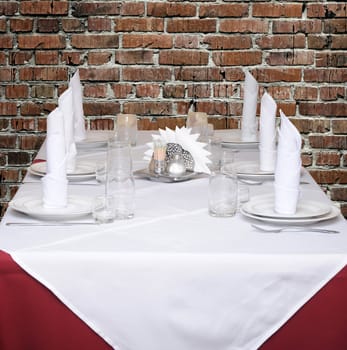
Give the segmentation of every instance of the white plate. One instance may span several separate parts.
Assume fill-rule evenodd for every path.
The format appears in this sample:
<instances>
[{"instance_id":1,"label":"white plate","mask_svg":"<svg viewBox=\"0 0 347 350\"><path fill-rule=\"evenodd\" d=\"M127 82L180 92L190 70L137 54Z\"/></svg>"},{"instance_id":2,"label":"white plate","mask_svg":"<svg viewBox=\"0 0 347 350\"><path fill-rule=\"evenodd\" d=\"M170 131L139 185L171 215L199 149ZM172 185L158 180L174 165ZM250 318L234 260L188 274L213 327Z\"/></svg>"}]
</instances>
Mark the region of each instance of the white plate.
<instances>
[{"instance_id":1,"label":"white plate","mask_svg":"<svg viewBox=\"0 0 347 350\"><path fill-rule=\"evenodd\" d=\"M96 168L95 164L87 162L77 162L76 165L75 170L71 172L68 171L67 174L69 176L90 175L95 173L95 168ZM36 173L41 173L43 177L46 173L46 162L39 162L32 164L29 168Z\"/></svg>"},{"instance_id":2,"label":"white plate","mask_svg":"<svg viewBox=\"0 0 347 350\"><path fill-rule=\"evenodd\" d=\"M240 211L244 216L264 222L266 222L284 225L282 224L291 225L305 225L312 224L332 219L336 217L340 214L340 209L334 206L330 206L330 212L324 215L317 217L310 218L296 219L287 219L275 218L263 217L250 214L243 210L243 206L240 210Z\"/></svg>"},{"instance_id":3,"label":"white plate","mask_svg":"<svg viewBox=\"0 0 347 350\"><path fill-rule=\"evenodd\" d=\"M274 211L274 194L268 195L255 196L248 202L243 205L243 211L254 216L258 216L271 218L282 219L294 220L299 219L305 219L317 217L324 215L330 212L331 206L327 204L315 201L309 200L299 200L295 214L286 214L278 213Z\"/></svg>"},{"instance_id":4,"label":"white plate","mask_svg":"<svg viewBox=\"0 0 347 350\"><path fill-rule=\"evenodd\" d=\"M232 148L244 148L249 149L258 148L259 142L260 141L243 141L242 138L242 134L240 129L232 129L227 131L221 135L222 141L222 145L223 147Z\"/></svg>"},{"instance_id":5,"label":"white plate","mask_svg":"<svg viewBox=\"0 0 347 350\"><path fill-rule=\"evenodd\" d=\"M76 147L82 149L89 149L99 147L106 147L107 145L108 139L111 138L114 133L114 131L106 130L95 130L91 131L87 131L86 135L86 139L82 140L83 141L76 142Z\"/></svg>"},{"instance_id":6,"label":"white plate","mask_svg":"<svg viewBox=\"0 0 347 350\"><path fill-rule=\"evenodd\" d=\"M68 196L68 203L67 207L63 208L45 208L42 203L42 199L34 196L26 196L24 197L12 200L9 204L10 207L17 211L25 214L34 218L45 220L69 220L78 218L90 214L92 209L91 201L85 197L75 196Z\"/></svg>"},{"instance_id":7,"label":"white plate","mask_svg":"<svg viewBox=\"0 0 347 350\"><path fill-rule=\"evenodd\" d=\"M231 167L236 168L237 174L240 178L256 179L261 180L259 179L270 180L274 178L274 172L261 171L259 168L259 163L256 161L245 161L243 162L236 162L232 164L229 164L225 165L225 170L228 171L228 167Z\"/></svg>"},{"instance_id":8,"label":"white plate","mask_svg":"<svg viewBox=\"0 0 347 350\"><path fill-rule=\"evenodd\" d=\"M201 175L200 173L192 172L189 171L179 176L173 176L168 174L166 175L164 174L160 175L152 172L147 169L142 169L134 172L134 176L140 177L141 178L145 178L153 181L160 182L170 183L179 182L190 180L197 177L197 176Z\"/></svg>"}]
</instances>

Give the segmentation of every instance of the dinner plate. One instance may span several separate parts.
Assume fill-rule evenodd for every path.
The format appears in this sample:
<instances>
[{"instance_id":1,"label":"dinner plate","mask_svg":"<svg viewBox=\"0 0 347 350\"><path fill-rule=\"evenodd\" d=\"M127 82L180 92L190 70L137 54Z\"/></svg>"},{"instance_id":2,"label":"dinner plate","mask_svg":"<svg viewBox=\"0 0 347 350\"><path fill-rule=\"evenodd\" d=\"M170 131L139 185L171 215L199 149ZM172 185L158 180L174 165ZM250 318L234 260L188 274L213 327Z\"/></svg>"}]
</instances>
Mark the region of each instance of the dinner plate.
<instances>
[{"instance_id":1,"label":"dinner plate","mask_svg":"<svg viewBox=\"0 0 347 350\"><path fill-rule=\"evenodd\" d=\"M92 209L92 205L90 200L85 197L75 196L68 196L68 205L63 208L47 208L43 206L42 200L43 199L33 195L31 196L27 196L12 200L9 204L10 207L17 211L37 219L48 220L69 220L74 219L85 216L91 213Z\"/></svg>"},{"instance_id":2,"label":"dinner plate","mask_svg":"<svg viewBox=\"0 0 347 350\"><path fill-rule=\"evenodd\" d=\"M255 161L245 161L241 162L237 162L230 164L226 164L224 167L227 172L229 167L230 168L236 168L237 175L241 178L258 179L270 180L274 178L274 172L264 171L260 170L259 162Z\"/></svg>"},{"instance_id":3,"label":"dinner plate","mask_svg":"<svg viewBox=\"0 0 347 350\"><path fill-rule=\"evenodd\" d=\"M86 133L86 137L83 141L76 142L76 147L82 149L88 149L100 147L106 147L107 145L108 139L112 137L114 133L114 131L106 130L93 130L91 131L87 131Z\"/></svg>"},{"instance_id":4,"label":"dinner plate","mask_svg":"<svg viewBox=\"0 0 347 350\"><path fill-rule=\"evenodd\" d=\"M249 149L258 148L259 143L258 139L257 141L243 141L242 138L242 133L240 129L231 129L226 132L222 135L220 135L222 139L222 145L223 147L232 148L244 148Z\"/></svg>"},{"instance_id":5,"label":"dinner plate","mask_svg":"<svg viewBox=\"0 0 347 350\"><path fill-rule=\"evenodd\" d=\"M332 205L330 208L330 212L324 215L316 217L305 218L297 219L288 219L276 218L264 217L251 214L247 212L241 207L240 211L244 216L264 222L265 222L284 225L282 224L291 225L305 225L312 224L332 219L336 217L340 214L340 209Z\"/></svg>"},{"instance_id":6,"label":"dinner plate","mask_svg":"<svg viewBox=\"0 0 347 350\"><path fill-rule=\"evenodd\" d=\"M296 210L295 214L289 214L277 213L274 209L274 205L275 199L273 194L269 195L255 196L248 202L243 205L243 211L254 216L261 217L290 220L315 218L320 216L325 215L330 212L331 206L327 204L315 201L303 199L299 200Z\"/></svg>"},{"instance_id":7,"label":"dinner plate","mask_svg":"<svg viewBox=\"0 0 347 350\"><path fill-rule=\"evenodd\" d=\"M157 174L153 172L146 168L145 169L141 169L134 172L134 176L135 176L148 179L152 181L170 183L188 181L202 174L199 173L188 171L182 175L176 176L171 175L167 174Z\"/></svg>"}]
</instances>

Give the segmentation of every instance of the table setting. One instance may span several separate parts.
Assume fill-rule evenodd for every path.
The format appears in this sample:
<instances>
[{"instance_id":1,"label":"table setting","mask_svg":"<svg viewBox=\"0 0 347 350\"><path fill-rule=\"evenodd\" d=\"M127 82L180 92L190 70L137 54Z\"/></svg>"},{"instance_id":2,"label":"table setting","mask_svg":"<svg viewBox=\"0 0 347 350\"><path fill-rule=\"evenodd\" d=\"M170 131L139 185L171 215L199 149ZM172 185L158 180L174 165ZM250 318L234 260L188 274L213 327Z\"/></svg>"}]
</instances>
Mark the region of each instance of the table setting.
<instances>
[{"instance_id":1,"label":"table setting","mask_svg":"<svg viewBox=\"0 0 347 350\"><path fill-rule=\"evenodd\" d=\"M47 137L0 225L0 249L11 257L12 261L50 292L106 343L95 348L129 350L147 349L188 350L271 349L267 342L284 328L323 289L345 269L347 262L347 225L341 214L300 163L301 137L292 122L280 110L280 126L275 125L277 105L267 92L262 96L258 132L255 120L258 84L248 72L245 80L243 121L241 130L211 130L204 115L190 114L191 119L187 126L149 131L137 131L136 116L118 114L115 130L105 132L85 130L81 118L81 95L72 92L80 90L79 75L74 76L69 87L62 95L57 108L47 117Z\"/></svg>"}]
</instances>

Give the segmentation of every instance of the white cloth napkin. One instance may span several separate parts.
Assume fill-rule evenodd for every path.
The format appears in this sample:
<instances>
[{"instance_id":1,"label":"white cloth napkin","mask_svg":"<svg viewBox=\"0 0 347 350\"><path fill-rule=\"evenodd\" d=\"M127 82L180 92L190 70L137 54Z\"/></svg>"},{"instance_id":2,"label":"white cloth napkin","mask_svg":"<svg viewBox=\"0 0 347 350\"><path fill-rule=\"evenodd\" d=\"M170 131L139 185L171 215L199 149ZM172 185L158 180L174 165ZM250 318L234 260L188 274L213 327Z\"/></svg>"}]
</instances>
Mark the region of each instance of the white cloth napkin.
<instances>
[{"instance_id":1,"label":"white cloth napkin","mask_svg":"<svg viewBox=\"0 0 347 350\"><path fill-rule=\"evenodd\" d=\"M69 86L72 90L74 125L74 141L80 141L86 139L86 134L84 116L83 106L82 87L80 81L79 69L77 70L73 76L70 81Z\"/></svg>"},{"instance_id":2,"label":"white cloth napkin","mask_svg":"<svg viewBox=\"0 0 347 350\"><path fill-rule=\"evenodd\" d=\"M257 136L256 113L257 105L258 87L258 83L250 73L247 70L245 74L244 93L243 109L242 118L242 123L241 127L242 135L242 140L250 142L257 141Z\"/></svg>"},{"instance_id":3,"label":"white cloth napkin","mask_svg":"<svg viewBox=\"0 0 347 350\"><path fill-rule=\"evenodd\" d=\"M275 174L275 211L284 214L295 214L299 195L299 190L301 166L301 138L300 134L294 125L289 120L282 111L280 111L281 121L280 129L278 130L279 136L277 152L277 156Z\"/></svg>"},{"instance_id":4,"label":"white cloth napkin","mask_svg":"<svg viewBox=\"0 0 347 350\"><path fill-rule=\"evenodd\" d=\"M203 173L210 174L210 168L206 165L211 162L208 157L211 153L204 148L208 145L202 142L197 141L199 134L191 134L191 128L181 127L183 128L176 127L176 129L174 130L167 128L165 130L159 129L160 135L152 135L153 139L155 140L159 139L166 143L176 143L182 146L182 148L190 153L194 160L194 171ZM152 149L145 151L145 159L150 160L152 156L153 152L153 142L146 144Z\"/></svg>"},{"instance_id":5,"label":"white cloth napkin","mask_svg":"<svg viewBox=\"0 0 347 350\"><path fill-rule=\"evenodd\" d=\"M275 171L276 149L276 130L275 125L277 105L273 98L269 94L265 92L261 100L260 122L259 139L260 142L259 147L260 170L265 171Z\"/></svg>"},{"instance_id":6,"label":"white cloth napkin","mask_svg":"<svg viewBox=\"0 0 347 350\"><path fill-rule=\"evenodd\" d=\"M65 146L66 154L67 158L66 163L67 172L72 172L75 170L76 162L76 158L77 152L75 143L74 138L74 122L73 103L73 99L72 88L70 87L58 98L58 106L63 115L64 119Z\"/></svg>"},{"instance_id":7,"label":"white cloth napkin","mask_svg":"<svg viewBox=\"0 0 347 350\"><path fill-rule=\"evenodd\" d=\"M67 192L68 182L66 176L66 158L65 145L64 122L63 113L57 108L51 112L47 118L46 156L46 174L42 179L43 202L43 206L49 208L59 208L67 206Z\"/></svg>"}]
</instances>

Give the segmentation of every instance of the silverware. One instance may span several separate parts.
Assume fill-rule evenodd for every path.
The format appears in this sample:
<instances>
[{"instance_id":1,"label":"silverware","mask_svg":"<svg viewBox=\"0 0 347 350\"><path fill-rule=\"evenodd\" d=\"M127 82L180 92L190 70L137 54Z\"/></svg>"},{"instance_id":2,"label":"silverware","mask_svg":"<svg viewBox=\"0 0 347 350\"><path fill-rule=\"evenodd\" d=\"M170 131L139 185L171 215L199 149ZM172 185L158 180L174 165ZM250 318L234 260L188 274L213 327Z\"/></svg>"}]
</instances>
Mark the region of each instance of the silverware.
<instances>
[{"instance_id":1,"label":"silverware","mask_svg":"<svg viewBox=\"0 0 347 350\"><path fill-rule=\"evenodd\" d=\"M89 225L95 225L98 223L94 222L55 222L51 221L53 222L8 222L7 221L6 226L62 226Z\"/></svg>"},{"instance_id":2,"label":"silverware","mask_svg":"<svg viewBox=\"0 0 347 350\"><path fill-rule=\"evenodd\" d=\"M259 231L267 233L271 233L290 232L316 232L321 233L336 234L340 232L336 230L326 229L316 228L301 226L291 226L279 228L268 228L262 227L258 225L252 224L251 226Z\"/></svg>"}]
</instances>

